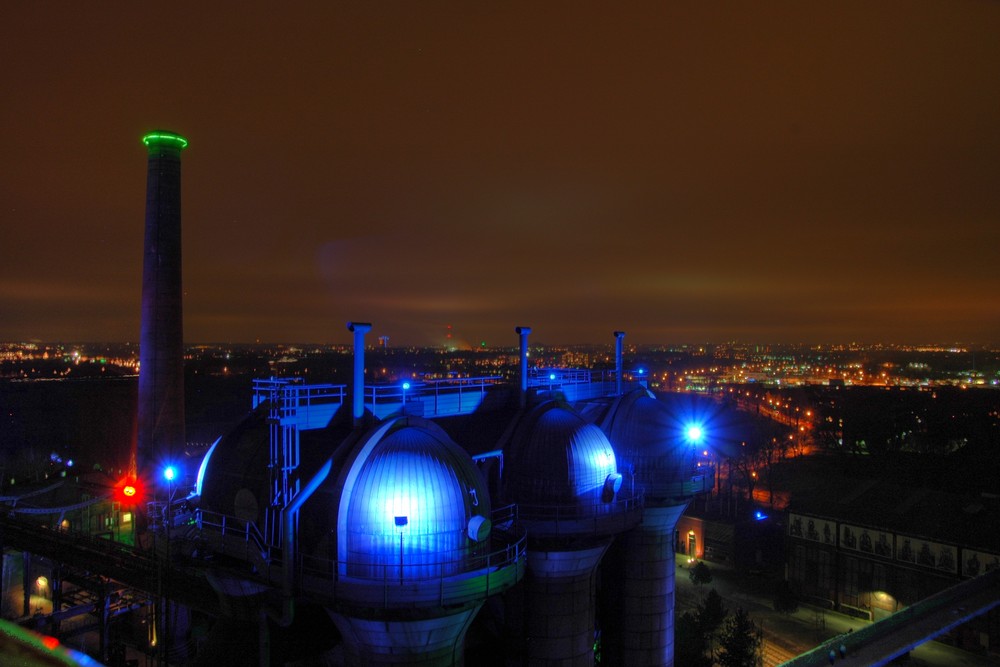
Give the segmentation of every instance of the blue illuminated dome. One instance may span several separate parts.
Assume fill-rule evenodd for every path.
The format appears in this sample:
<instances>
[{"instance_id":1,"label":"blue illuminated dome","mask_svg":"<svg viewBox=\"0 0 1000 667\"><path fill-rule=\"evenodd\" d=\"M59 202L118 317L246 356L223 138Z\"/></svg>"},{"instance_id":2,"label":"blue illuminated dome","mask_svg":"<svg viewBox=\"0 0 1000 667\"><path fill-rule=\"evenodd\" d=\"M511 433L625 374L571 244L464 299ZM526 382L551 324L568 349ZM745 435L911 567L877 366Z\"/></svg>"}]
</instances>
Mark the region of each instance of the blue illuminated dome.
<instances>
[{"instance_id":1,"label":"blue illuminated dome","mask_svg":"<svg viewBox=\"0 0 1000 667\"><path fill-rule=\"evenodd\" d=\"M431 421L407 416L382 425L370 434L344 468L337 525L338 560L346 576L383 580L387 578L419 579L449 575L465 568L465 559L489 534L490 501L485 483L468 454L449 438L447 434Z\"/></svg>"},{"instance_id":2,"label":"blue illuminated dome","mask_svg":"<svg viewBox=\"0 0 1000 667\"><path fill-rule=\"evenodd\" d=\"M580 503L591 504L601 496L609 477L617 475L616 456L608 439L601 430L570 409L555 402L545 402L527 415L515 433L506 459L507 493L512 501L527 505Z\"/></svg>"},{"instance_id":3,"label":"blue illuminated dome","mask_svg":"<svg viewBox=\"0 0 1000 667\"><path fill-rule=\"evenodd\" d=\"M619 463L625 477L634 476L635 487L643 489L647 502L687 497L686 485L694 473L694 451L691 446L689 429L692 424L683 411L665 401L657 399L640 389L624 395L613 405L601 424L619 454Z\"/></svg>"}]
</instances>

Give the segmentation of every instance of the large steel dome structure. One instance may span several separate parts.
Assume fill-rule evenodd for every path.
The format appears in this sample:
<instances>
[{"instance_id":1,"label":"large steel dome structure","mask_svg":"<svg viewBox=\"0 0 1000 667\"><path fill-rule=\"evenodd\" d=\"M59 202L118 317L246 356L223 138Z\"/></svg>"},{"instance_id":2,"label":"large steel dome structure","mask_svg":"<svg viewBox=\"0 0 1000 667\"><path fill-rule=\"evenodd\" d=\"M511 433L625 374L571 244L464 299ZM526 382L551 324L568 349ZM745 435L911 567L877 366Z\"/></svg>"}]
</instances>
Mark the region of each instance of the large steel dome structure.
<instances>
[{"instance_id":1,"label":"large steel dome structure","mask_svg":"<svg viewBox=\"0 0 1000 667\"><path fill-rule=\"evenodd\" d=\"M487 597L513 585L523 574L524 562L511 547L518 537L507 529L493 530L487 485L467 453L433 423L422 418L401 416L377 425L362 439L345 461L337 482L337 600L330 613L345 639L348 657L358 664L462 664L464 633Z\"/></svg>"},{"instance_id":2,"label":"large steel dome structure","mask_svg":"<svg viewBox=\"0 0 1000 667\"><path fill-rule=\"evenodd\" d=\"M577 505L590 508L599 500L608 478L614 483L617 475L616 455L608 439L598 427L588 423L570 408L555 401L548 401L528 413L516 432L507 456L508 464L507 494L525 506L552 504Z\"/></svg>"},{"instance_id":3,"label":"large steel dome structure","mask_svg":"<svg viewBox=\"0 0 1000 667\"><path fill-rule=\"evenodd\" d=\"M595 600L596 568L614 536L638 523L642 503L627 490L623 490L614 450L605 435L567 405L556 400L546 400L525 410L505 450L506 468L504 487L506 500L518 503L519 518L528 531L528 571L523 586L508 596L508 633L528 664L592 665L594 660Z\"/></svg>"},{"instance_id":4,"label":"large steel dome structure","mask_svg":"<svg viewBox=\"0 0 1000 667\"><path fill-rule=\"evenodd\" d=\"M674 653L674 530L679 517L694 494L703 490L711 473L693 470L695 444L688 434L697 421L696 415L656 399L644 389L635 389L613 400L604 415L601 426L619 453L620 464L630 482L643 492L644 508L641 524L620 537L610 549L603 565L603 576L602 657L609 665L660 667L672 665Z\"/></svg>"},{"instance_id":5,"label":"large steel dome structure","mask_svg":"<svg viewBox=\"0 0 1000 667\"><path fill-rule=\"evenodd\" d=\"M464 562L488 536L490 529L490 498L484 481L468 455L432 422L414 416L395 420L377 429L350 457L343 470L337 524L338 561L344 575L382 580L388 576L404 580L451 574L461 570Z\"/></svg>"}]
</instances>

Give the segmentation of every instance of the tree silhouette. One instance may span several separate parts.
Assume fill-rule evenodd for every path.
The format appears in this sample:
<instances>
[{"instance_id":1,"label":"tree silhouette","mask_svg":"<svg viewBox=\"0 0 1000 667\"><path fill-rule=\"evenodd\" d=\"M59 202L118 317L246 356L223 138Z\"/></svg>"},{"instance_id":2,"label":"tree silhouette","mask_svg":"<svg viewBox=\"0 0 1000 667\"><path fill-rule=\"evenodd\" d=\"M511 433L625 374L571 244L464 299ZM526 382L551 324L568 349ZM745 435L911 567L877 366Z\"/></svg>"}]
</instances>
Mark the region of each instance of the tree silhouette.
<instances>
[{"instance_id":1,"label":"tree silhouette","mask_svg":"<svg viewBox=\"0 0 1000 667\"><path fill-rule=\"evenodd\" d=\"M708 640L697 617L689 612L685 612L676 619L675 628L675 640L674 663L677 667L712 667L713 661L707 654Z\"/></svg>"},{"instance_id":2,"label":"tree silhouette","mask_svg":"<svg viewBox=\"0 0 1000 667\"><path fill-rule=\"evenodd\" d=\"M713 635L722 624L729 612L724 605L722 598L714 588L708 592L703 602L698 605L698 609L697 618L702 629L707 636Z\"/></svg>"},{"instance_id":3,"label":"tree silhouette","mask_svg":"<svg viewBox=\"0 0 1000 667\"><path fill-rule=\"evenodd\" d=\"M787 581L782 580L777 586L774 594L773 603L774 609L779 612L785 614L789 614L795 612L799 607L799 602L797 597Z\"/></svg>"},{"instance_id":4,"label":"tree silhouette","mask_svg":"<svg viewBox=\"0 0 1000 667\"><path fill-rule=\"evenodd\" d=\"M712 667L713 663L711 646L715 631L720 627L728 613L719 594L712 588L698 607L697 613L686 612L675 619L675 650L674 659L676 667Z\"/></svg>"},{"instance_id":5,"label":"tree silhouette","mask_svg":"<svg viewBox=\"0 0 1000 667\"><path fill-rule=\"evenodd\" d=\"M722 667L760 667L763 662L762 654L763 632L759 626L751 620L746 611L741 608L737 608L732 616L726 619L719 637L719 647L716 652L717 663Z\"/></svg>"},{"instance_id":6,"label":"tree silhouette","mask_svg":"<svg viewBox=\"0 0 1000 667\"><path fill-rule=\"evenodd\" d=\"M689 572L690 579L694 584L699 585L711 583L712 577L709 567L703 562L700 561L692 567Z\"/></svg>"}]
</instances>

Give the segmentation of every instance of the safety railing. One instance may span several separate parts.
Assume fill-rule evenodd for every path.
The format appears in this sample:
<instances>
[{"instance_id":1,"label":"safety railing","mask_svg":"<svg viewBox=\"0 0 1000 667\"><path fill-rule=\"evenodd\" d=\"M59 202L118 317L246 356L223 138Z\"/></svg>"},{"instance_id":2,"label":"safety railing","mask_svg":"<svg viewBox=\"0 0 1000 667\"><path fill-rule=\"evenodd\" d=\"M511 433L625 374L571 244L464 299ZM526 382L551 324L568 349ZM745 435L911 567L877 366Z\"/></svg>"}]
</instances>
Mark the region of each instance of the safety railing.
<instances>
[{"instance_id":1,"label":"safety railing","mask_svg":"<svg viewBox=\"0 0 1000 667\"><path fill-rule=\"evenodd\" d=\"M268 379L254 379L253 384L253 408L269 400L274 407L279 421L294 420L302 428L311 426L310 414L316 413L316 419L328 421L334 410L344 403L346 395L346 385L322 384L302 384L299 378L287 379L272 378Z\"/></svg>"},{"instance_id":2,"label":"safety railing","mask_svg":"<svg viewBox=\"0 0 1000 667\"><path fill-rule=\"evenodd\" d=\"M613 370L598 370L563 368L533 368L528 371L528 387L541 390L560 391L565 394L568 400L576 400L615 395L618 390L617 373ZM643 373L622 372L622 392L640 386L646 386L646 378Z\"/></svg>"},{"instance_id":3,"label":"safety railing","mask_svg":"<svg viewBox=\"0 0 1000 667\"><path fill-rule=\"evenodd\" d=\"M461 549L449 552L453 557L425 559L421 557L420 562L407 562L403 558L402 569L399 560L385 563L364 563L361 567L372 572L369 578L411 582L422 581L486 569L496 569L505 567L515 562L524 555L526 532L517 526L517 505L509 505L493 511L491 515L492 529L489 538L483 548ZM352 565L348 563L341 563L337 560L303 555L301 559L303 573L330 579L339 579Z\"/></svg>"},{"instance_id":4,"label":"safety railing","mask_svg":"<svg viewBox=\"0 0 1000 667\"><path fill-rule=\"evenodd\" d=\"M610 502L585 502L558 504L518 504L518 512L520 520L525 523L533 536L576 534L584 532L602 535L622 531L636 525L641 518L644 502L644 496L641 490L634 493L620 493Z\"/></svg>"},{"instance_id":5,"label":"safety railing","mask_svg":"<svg viewBox=\"0 0 1000 667\"><path fill-rule=\"evenodd\" d=\"M493 526L490 536L482 546L450 552L443 558L419 558L420 562L410 562L405 556L402 563L393 556L380 563L351 563L314 555L298 553L296 557L297 579L311 582L305 587L318 596L361 595L370 602L382 601L387 605L399 601L398 589L405 586L410 600L419 599L439 602L457 595L476 595L482 591L496 591L511 584L521 577L526 557L526 531L517 524L516 505L496 509L491 515ZM214 512L199 511L198 525L212 546L223 554L242 559L253 564L264 578L276 582L282 573L281 549L265 543L259 530L253 522ZM478 584L470 584L468 580L479 574L483 578ZM355 569L366 572L363 577L351 572Z\"/></svg>"},{"instance_id":6,"label":"safety railing","mask_svg":"<svg viewBox=\"0 0 1000 667\"><path fill-rule=\"evenodd\" d=\"M264 575L269 577L269 570L280 562L281 549L267 543L255 522L241 519L220 513L199 509L195 515L195 522L200 532L218 537L212 546L225 555L233 556L254 564Z\"/></svg>"},{"instance_id":7,"label":"safety railing","mask_svg":"<svg viewBox=\"0 0 1000 667\"><path fill-rule=\"evenodd\" d=\"M0 513L0 523L9 546L15 545L25 550L52 558L61 553L68 558L73 555L79 562L89 556L92 561L134 571L155 572L156 565L154 560L136 551L135 547L125 543L93 536L88 533L44 525L18 518L12 514Z\"/></svg>"},{"instance_id":8,"label":"safety railing","mask_svg":"<svg viewBox=\"0 0 1000 667\"><path fill-rule=\"evenodd\" d=\"M615 373L611 371L596 371L584 369L554 368L537 368L528 370L528 387L542 387L610 382L614 382Z\"/></svg>"},{"instance_id":9,"label":"safety railing","mask_svg":"<svg viewBox=\"0 0 1000 667\"><path fill-rule=\"evenodd\" d=\"M405 381L389 384L368 385L364 387L365 405L376 417L381 418L400 411L426 417L466 414L473 412L482 402L488 390L495 385L505 383L504 378L497 376L486 376L469 378L453 378L417 381Z\"/></svg>"}]
</instances>

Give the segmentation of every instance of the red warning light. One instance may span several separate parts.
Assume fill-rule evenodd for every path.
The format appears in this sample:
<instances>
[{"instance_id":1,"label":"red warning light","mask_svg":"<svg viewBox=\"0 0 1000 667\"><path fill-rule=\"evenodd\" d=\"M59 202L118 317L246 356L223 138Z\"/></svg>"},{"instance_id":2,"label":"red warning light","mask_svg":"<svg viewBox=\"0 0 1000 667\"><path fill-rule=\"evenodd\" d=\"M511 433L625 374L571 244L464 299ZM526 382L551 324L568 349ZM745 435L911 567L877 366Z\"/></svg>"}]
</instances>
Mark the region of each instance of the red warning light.
<instances>
[{"instance_id":1,"label":"red warning light","mask_svg":"<svg viewBox=\"0 0 1000 667\"><path fill-rule=\"evenodd\" d=\"M141 489L137 480L124 480L115 488L115 497L119 502L131 504L140 501Z\"/></svg>"}]
</instances>

